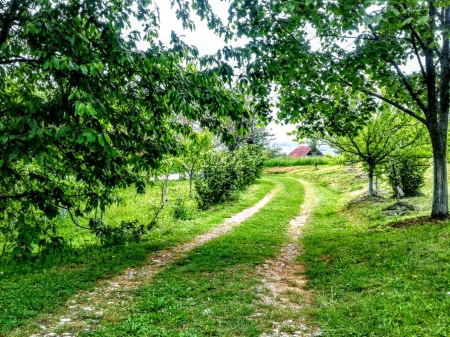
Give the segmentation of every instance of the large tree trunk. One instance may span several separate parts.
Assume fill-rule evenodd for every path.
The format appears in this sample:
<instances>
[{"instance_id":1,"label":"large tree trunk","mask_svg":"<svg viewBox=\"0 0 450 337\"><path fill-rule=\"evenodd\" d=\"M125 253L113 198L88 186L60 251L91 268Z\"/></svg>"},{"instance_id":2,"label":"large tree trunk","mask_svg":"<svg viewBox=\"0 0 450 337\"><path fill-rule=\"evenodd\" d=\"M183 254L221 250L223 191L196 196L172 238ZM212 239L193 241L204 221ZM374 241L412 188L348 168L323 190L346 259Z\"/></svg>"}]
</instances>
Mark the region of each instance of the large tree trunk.
<instances>
[{"instance_id":1,"label":"large tree trunk","mask_svg":"<svg viewBox=\"0 0 450 337\"><path fill-rule=\"evenodd\" d=\"M432 208L431 216L434 218L446 217L448 214L448 193L447 170L447 157L446 153L447 141L447 136L443 137L438 134L432 134L430 131L430 136L432 141L433 157L433 166L434 184Z\"/></svg>"}]
</instances>

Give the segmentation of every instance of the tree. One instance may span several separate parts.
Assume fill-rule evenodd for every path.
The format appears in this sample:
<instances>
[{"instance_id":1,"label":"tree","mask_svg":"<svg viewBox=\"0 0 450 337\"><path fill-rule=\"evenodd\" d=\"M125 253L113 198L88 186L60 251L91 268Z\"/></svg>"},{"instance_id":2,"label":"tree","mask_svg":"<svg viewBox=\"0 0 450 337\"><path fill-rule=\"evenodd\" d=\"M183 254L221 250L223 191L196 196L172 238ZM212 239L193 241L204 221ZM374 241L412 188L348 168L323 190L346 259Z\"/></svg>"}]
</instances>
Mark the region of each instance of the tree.
<instances>
[{"instance_id":1,"label":"tree","mask_svg":"<svg viewBox=\"0 0 450 337\"><path fill-rule=\"evenodd\" d=\"M164 155L174 155L178 150L178 134L188 134L191 130L178 116L197 121L203 127L216 131L227 117L236 121L249 116L243 97L224 88L230 79L226 65L212 64L199 71L193 66L198 63L197 49L186 46L174 35L172 47L168 49L158 42L156 30L158 24L157 11L149 7L151 2L146 0L114 0L110 1L72 0L63 2L42 0L10 0L0 2L0 233L16 238L23 251L29 251L31 242L39 242L42 235L53 235L55 227L50 220L56 217L60 207L64 207L72 218L87 216L92 209L105 207L116 200L114 189L134 184L141 193L145 186L145 172L158 166ZM142 23L143 31L127 31L133 18ZM139 41L146 41L150 47L143 52L136 48ZM193 67L184 67L187 61Z\"/></svg>"},{"instance_id":2,"label":"tree","mask_svg":"<svg viewBox=\"0 0 450 337\"><path fill-rule=\"evenodd\" d=\"M450 5L445 1L378 1L375 6L373 1L340 0L334 1L292 0L255 1L232 0L230 7L230 20L235 28L237 36L245 36L250 40L246 47L234 49L227 47L225 56L237 58L243 66L247 61L245 75L239 80L242 85L252 82L253 97L265 96L270 89L269 83L275 83L279 99L279 118L294 123L302 122L314 129L327 128L342 134L360 128L366 115L356 110L353 115L340 103L341 97L350 94L363 94L375 102L382 101L392 106L400 113L404 113L414 118L427 128L433 152L434 189L431 216L436 217L448 216L447 160L446 156L450 94ZM204 15L210 11L206 0L191 0L195 8ZM214 24L218 33L222 32L219 24Z\"/></svg>"},{"instance_id":3,"label":"tree","mask_svg":"<svg viewBox=\"0 0 450 337\"><path fill-rule=\"evenodd\" d=\"M375 173L379 170L380 165L386 162L395 153L399 153L406 150L410 151L419 141L423 139L423 127L409 118L393 114L389 106L383 105L368 122L366 126L355 134L350 134L343 136L329 136L324 138L328 143L339 150L343 154L353 163L362 163L364 168L368 175L368 192L371 197L375 195L373 183Z\"/></svg>"},{"instance_id":4,"label":"tree","mask_svg":"<svg viewBox=\"0 0 450 337\"><path fill-rule=\"evenodd\" d=\"M388 162L384 163L383 170L386 176L394 194L399 197L402 194L407 197L416 196L420 194L420 189L425 183L425 179L424 175L429 165L430 158L429 153L424 153L423 149L419 147L415 147L412 149L395 151L390 158Z\"/></svg>"},{"instance_id":5,"label":"tree","mask_svg":"<svg viewBox=\"0 0 450 337\"><path fill-rule=\"evenodd\" d=\"M258 116L255 115L247 119L243 119L238 127L230 120L226 125L227 130L233 138L232 141L227 143L226 145L229 151L235 151L244 144L251 145L257 145L263 148L266 148L270 146L271 137L274 137L267 128L259 121Z\"/></svg>"},{"instance_id":6,"label":"tree","mask_svg":"<svg viewBox=\"0 0 450 337\"><path fill-rule=\"evenodd\" d=\"M195 176L201 168L204 161L204 157L213 147L211 136L211 134L207 132L196 132L188 137L182 142L183 148L178 158L179 164L184 172L188 175L189 179L189 194L192 198L192 183Z\"/></svg>"}]
</instances>

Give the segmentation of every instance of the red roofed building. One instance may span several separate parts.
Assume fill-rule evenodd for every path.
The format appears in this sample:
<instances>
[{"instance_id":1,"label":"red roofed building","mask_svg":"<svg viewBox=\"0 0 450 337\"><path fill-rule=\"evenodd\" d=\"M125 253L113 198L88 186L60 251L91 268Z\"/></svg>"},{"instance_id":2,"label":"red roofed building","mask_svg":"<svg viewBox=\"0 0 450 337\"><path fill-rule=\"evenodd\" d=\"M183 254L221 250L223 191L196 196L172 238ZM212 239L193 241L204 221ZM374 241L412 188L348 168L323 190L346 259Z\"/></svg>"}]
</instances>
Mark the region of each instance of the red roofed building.
<instances>
[{"instance_id":1,"label":"red roofed building","mask_svg":"<svg viewBox=\"0 0 450 337\"><path fill-rule=\"evenodd\" d=\"M301 157L317 155L318 156L322 156L323 154L318 150L317 149L317 153L313 153L310 147L309 147L305 145L301 145L292 151L288 156L293 157Z\"/></svg>"}]
</instances>

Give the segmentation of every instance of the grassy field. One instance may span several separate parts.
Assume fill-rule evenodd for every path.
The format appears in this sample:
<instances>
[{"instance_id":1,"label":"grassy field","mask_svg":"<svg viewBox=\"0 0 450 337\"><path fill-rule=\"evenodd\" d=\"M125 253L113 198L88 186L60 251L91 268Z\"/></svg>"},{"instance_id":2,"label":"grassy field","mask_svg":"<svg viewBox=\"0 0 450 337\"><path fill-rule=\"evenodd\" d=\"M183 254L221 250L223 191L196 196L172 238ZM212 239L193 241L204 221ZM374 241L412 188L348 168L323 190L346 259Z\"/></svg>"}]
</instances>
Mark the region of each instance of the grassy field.
<instances>
[{"instance_id":1,"label":"grassy field","mask_svg":"<svg viewBox=\"0 0 450 337\"><path fill-rule=\"evenodd\" d=\"M450 221L434 222L427 218L431 204L431 173L427 171L427 183L421 196L401 200L410 207L397 210L390 191L381 182L378 198L366 198L366 177L356 169L323 164L315 171L313 166L305 166L268 168L267 175L245 193L239 194L232 200L205 212L197 212L192 201L187 202L190 220L174 220L172 201L187 193L187 181L173 182L169 194L169 202L161 216L160 223L141 243L105 248L90 234L64 223L60 232L71 239L71 245L63 253L31 262L16 263L4 258L0 260L0 336L8 336L13 329L29 326L36 317L58 312L58 308L80 290L93 288L99 279L108 279L130 267L144 264L148 254L189 240L220 223L227 217L254 204L275 187L277 194L261 211L226 234L190 252L184 257L161 271L152 281L135 291L135 301L112 317L106 315L100 319L100 329L83 334L89 336L258 336L271 331L274 321L281 322L306 317L310 326L321 326L323 336L450 336ZM255 268L276 255L288 239L286 232L289 220L298 214L304 194L298 178L310 181L315 191L317 206L300 240L303 250L297 262L305 265L312 302L301 302L301 310L291 311L265 304L261 300L261 276ZM106 215L110 222L138 218L141 222L149 221L148 203L159 199L158 187L153 187L146 195L136 196L132 190L123 191L124 203L111 209ZM285 332L292 335L295 330L287 325Z\"/></svg>"},{"instance_id":2,"label":"grassy field","mask_svg":"<svg viewBox=\"0 0 450 337\"><path fill-rule=\"evenodd\" d=\"M281 167L304 166L308 166L317 164L318 165L337 165L342 158L338 156L329 156L307 157L298 157L280 156L282 157L277 157L266 160L264 164L265 167Z\"/></svg>"},{"instance_id":3,"label":"grassy field","mask_svg":"<svg viewBox=\"0 0 450 337\"><path fill-rule=\"evenodd\" d=\"M246 192L236 195L234 199L219 205L205 212L197 212L194 205L189 201L188 205L192 211L192 219L184 221L171 218L171 201L181 194L187 195L188 181L171 182L169 193L169 202L161 217L160 223L142 242L107 248L102 246L88 231L77 229L68 222L64 223L60 233L70 240L71 246L59 254L29 262L14 262L6 258L0 259L0 336L5 335L13 329L27 323L39 314L55 312L69 298L79 291L93 288L96 280L111 277L130 267L143 265L149 253L190 240L197 235L206 231L226 218L254 204L273 188L274 182L267 180L260 180ZM133 189L123 191L124 202L106 213L106 220L137 219L145 223L152 214L146 210L149 202L156 202L159 197L159 186L154 186L141 196L136 196Z\"/></svg>"},{"instance_id":4,"label":"grassy field","mask_svg":"<svg viewBox=\"0 0 450 337\"><path fill-rule=\"evenodd\" d=\"M300 259L307 266L308 287L315 295L315 304L305 311L312 321L322 327L324 336L450 336L450 221L434 222L430 220L412 221L412 219L429 214L431 206L431 173L427 173L427 185L422 196L403 200L417 209L403 215L397 215L387 209L395 203L388 192L373 200L364 197L365 179L354 172L347 172L341 167L329 167L315 171L310 168L301 168L290 173L315 183L319 204L303 236L304 253Z\"/></svg>"}]
</instances>

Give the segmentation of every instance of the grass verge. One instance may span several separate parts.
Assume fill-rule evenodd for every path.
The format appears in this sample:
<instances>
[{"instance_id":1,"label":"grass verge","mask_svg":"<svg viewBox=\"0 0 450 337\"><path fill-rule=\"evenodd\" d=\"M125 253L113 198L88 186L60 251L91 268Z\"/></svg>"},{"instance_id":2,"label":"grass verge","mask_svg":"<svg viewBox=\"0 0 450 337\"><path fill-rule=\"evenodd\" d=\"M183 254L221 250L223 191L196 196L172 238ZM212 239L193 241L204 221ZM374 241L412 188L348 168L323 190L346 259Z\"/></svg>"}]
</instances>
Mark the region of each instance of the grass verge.
<instances>
[{"instance_id":1,"label":"grass verge","mask_svg":"<svg viewBox=\"0 0 450 337\"><path fill-rule=\"evenodd\" d=\"M341 157L335 156L328 156L306 157L298 157L280 156L282 157L277 157L266 160L264 164L265 168L276 167L303 166L314 166L315 164L320 165L337 165L341 159Z\"/></svg>"},{"instance_id":2,"label":"grass verge","mask_svg":"<svg viewBox=\"0 0 450 337\"><path fill-rule=\"evenodd\" d=\"M449 221L431 223L425 219L419 222L404 220L428 214L430 207L430 185L424 188L425 194L417 198L405 199L410 204L415 205L416 211L403 215L394 215L385 212L387 206L393 204L394 200L386 197L370 200L356 193L357 183L352 187L347 183L356 173L345 172L341 167L321 172L297 171L303 178L315 183L319 204L303 236L304 254L301 259L307 266L308 286L315 294L315 304L308 312L312 320L323 328L323 336L450 336L450 230ZM360 187L366 182L361 180Z\"/></svg>"}]
</instances>

